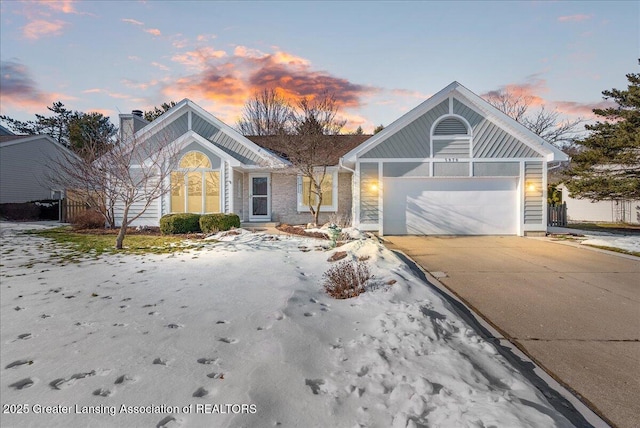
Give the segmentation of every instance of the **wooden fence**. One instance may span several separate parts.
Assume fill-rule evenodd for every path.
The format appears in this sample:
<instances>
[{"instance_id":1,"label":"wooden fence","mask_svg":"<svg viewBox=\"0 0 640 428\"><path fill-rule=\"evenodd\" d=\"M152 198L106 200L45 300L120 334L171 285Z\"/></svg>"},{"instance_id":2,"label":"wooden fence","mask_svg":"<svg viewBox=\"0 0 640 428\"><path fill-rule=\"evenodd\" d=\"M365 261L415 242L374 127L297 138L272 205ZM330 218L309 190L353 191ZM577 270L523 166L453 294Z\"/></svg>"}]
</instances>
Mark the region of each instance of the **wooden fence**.
<instances>
[{"instance_id":1,"label":"wooden fence","mask_svg":"<svg viewBox=\"0 0 640 428\"><path fill-rule=\"evenodd\" d=\"M70 222L75 216L84 212L89 208L86 203L80 201L76 201L68 199L63 199L62 204L61 216L62 216L61 222Z\"/></svg>"},{"instance_id":2,"label":"wooden fence","mask_svg":"<svg viewBox=\"0 0 640 428\"><path fill-rule=\"evenodd\" d=\"M548 205L547 209L548 211L548 226L567 226L567 206L565 201L560 205Z\"/></svg>"}]
</instances>

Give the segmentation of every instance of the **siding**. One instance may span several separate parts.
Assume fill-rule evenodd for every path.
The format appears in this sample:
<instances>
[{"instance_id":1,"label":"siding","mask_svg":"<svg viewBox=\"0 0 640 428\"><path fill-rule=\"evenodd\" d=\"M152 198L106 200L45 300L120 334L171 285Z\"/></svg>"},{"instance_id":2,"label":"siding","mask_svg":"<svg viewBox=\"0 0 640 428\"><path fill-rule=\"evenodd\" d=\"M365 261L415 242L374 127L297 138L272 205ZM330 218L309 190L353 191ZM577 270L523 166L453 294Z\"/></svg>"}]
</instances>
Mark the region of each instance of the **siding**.
<instances>
[{"instance_id":1,"label":"siding","mask_svg":"<svg viewBox=\"0 0 640 428\"><path fill-rule=\"evenodd\" d=\"M467 135L467 130L466 126L463 122L456 118L445 118L435 127L433 135Z\"/></svg>"},{"instance_id":2,"label":"siding","mask_svg":"<svg viewBox=\"0 0 640 428\"><path fill-rule=\"evenodd\" d=\"M426 113L373 148L361 156L361 158L426 158L430 157L430 131L433 124L437 119L443 115L448 114L448 100L445 100Z\"/></svg>"},{"instance_id":3,"label":"siding","mask_svg":"<svg viewBox=\"0 0 640 428\"><path fill-rule=\"evenodd\" d=\"M434 158L468 158L470 155L470 140L446 140L434 139L433 144Z\"/></svg>"},{"instance_id":4,"label":"siding","mask_svg":"<svg viewBox=\"0 0 640 428\"><path fill-rule=\"evenodd\" d=\"M428 177L430 173L429 169L430 163L413 162L387 162L383 164L383 177Z\"/></svg>"},{"instance_id":5,"label":"siding","mask_svg":"<svg viewBox=\"0 0 640 428\"><path fill-rule=\"evenodd\" d=\"M542 224L543 220L543 209L545 209L545 201L543 201L543 162L525 162L525 177L524 190L525 194L524 203L524 224ZM534 190L530 190L530 186L534 186Z\"/></svg>"},{"instance_id":6,"label":"siding","mask_svg":"<svg viewBox=\"0 0 640 428\"><path fill-rule=\"evenodd\" d=\"M434 173L434 177L469 177L469 162L454 162L450 163L446 162L438 162L433 164Z\"/></svg>"},{"instance_id":7,"label":"siding","mask_svg":"<svg viewBox=\"0 0 640 428\"><path fill-rule=\"evenodd\" d=\"M53 184L49 178L54 174L56 161L63 162L63 157L59 147L53 142L43 137L43 138L21 143L0 146L0 203L18 203L44 199L51 199L51 190L61 190L59 185Z\"/></svg>"},{"instance_id":8,"label":"siding","mask_svg":"<svg viewBox=\"0 0 640 428\"><path fill-rule=\"evenodd\" d=\"M188 113L185 112L174 120L157 130L154 130L152 135L148 137L143 136L142 138L149 138L145 141L149 142L145 145L145 149L149 154L149 151L155 151L158 147L162 147L173 141L183 135L188 131Z\"/></svg>"},{"instance_id":9,"label":"siding","mask_svg":"<svg viewBox=\"0 0 640 428\"><path fill-rule=\"evenodd\" d=\"M378 163L360 163L360 224L377 224L379 219L379 205L378 201L379 193L379 186ZM371 187L376 186L375 190Z\"/></svg>"},{"instance_id":10,"label":"siding","mask_svg":"<svg viewBox=\"0 0 640 428\"><path fill-rule=\"evenodd\" d=\"M232 196L230 192L231 192L232 182L232 172L227 161L223 163L224 173L224 177L223 200L223 205L222 203L224 213L229 214L230 212L230 201Z\"/></svg>"},{"instance_id":11,"label":"siding","mask_svg":"<svg viewBox=\"0 0 640 428\"><path fill-rule=\"evenodd\" d=\"M487 177L510 176L518 177L520 173L520 167L519 162L474 162L473 167L473 175L479 177Z\"/></svg>"},{"instance_id":12,"label":"siding","mask_svg":"<svg viewBox=\"0 0 640 428\"><path fill-rule=\"evenodd\" d=\"M160 210L160 197L152 202L144 213L137 219L129 224L131 226L159 226ZM121 225L123 217L124 205L121 203L116 203L114 207L115 220L117 225ZM130 207L128 217L130 219L138 213L144 208L145 202L141 201L135 203ZM132 174L135 174L135 167L132 171Z\"/></svg>"},{"instance_id":13,"label":"siding","mask_svg":"<svg viewBox=\"0 0 640 428\"><path fill-rule=\"evenodd\" d=\"M204 138L210 141L226 153L243 163L249 165L258 165L262 160L259 155L244 145L222 131L216 126L195 113L192 113L192 130Z\"/></svg>"},{"instance_id":14,"label":"siding","mask_svg":"<svg viewBox=\"0 0 640 428\"><path fill-rule=\"evenodd\" d=\"M453 106L453 112L463 117L471 124L474 143L473 156L477 158L496 158L541 157L541 155L519 140L501 129L496 125L486 119L475 111L456 99L454 99Z\"/></svg>"}]
</instances>

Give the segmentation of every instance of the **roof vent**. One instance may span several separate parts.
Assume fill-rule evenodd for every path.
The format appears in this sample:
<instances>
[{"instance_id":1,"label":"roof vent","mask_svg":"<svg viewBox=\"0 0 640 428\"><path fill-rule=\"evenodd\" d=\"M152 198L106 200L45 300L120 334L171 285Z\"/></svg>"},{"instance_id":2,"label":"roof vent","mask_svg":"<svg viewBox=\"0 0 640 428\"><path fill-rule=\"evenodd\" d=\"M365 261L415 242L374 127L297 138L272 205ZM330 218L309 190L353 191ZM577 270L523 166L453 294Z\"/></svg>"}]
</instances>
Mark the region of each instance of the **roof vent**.
<instances>
[{"instance_id":1,"label":"roof vent","mask_svg":"<svg viewBox=\"0 0 640 428\"><path fill-rule=\"evenodd\" d=\"M131 114L139 117L143 117L143 112L140 110L132 110Z\"/></svg>"}]
</instances>

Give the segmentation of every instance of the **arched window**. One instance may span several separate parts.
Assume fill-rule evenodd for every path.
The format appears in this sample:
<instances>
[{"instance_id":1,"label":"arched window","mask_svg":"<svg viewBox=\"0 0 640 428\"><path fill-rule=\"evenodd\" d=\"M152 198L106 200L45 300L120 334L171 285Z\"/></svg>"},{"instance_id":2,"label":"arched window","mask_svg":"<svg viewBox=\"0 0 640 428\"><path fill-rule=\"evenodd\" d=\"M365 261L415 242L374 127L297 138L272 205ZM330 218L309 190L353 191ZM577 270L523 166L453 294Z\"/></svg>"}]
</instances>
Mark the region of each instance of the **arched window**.
<instances>
[{"instance_id":1,"label":"arched window","mask_svg":"<svg viewBox=\"0 0 640 428\"><path fill-rule=\"evenodd\" d=\"M179 168L171 174L171 212L176 213L190 212L193 213L213 213L220 212L220 171L212 169L212 165L210 160L205 154L195 151L190 151L183 156L179 163Z\"/></svg>"}]
</instances>

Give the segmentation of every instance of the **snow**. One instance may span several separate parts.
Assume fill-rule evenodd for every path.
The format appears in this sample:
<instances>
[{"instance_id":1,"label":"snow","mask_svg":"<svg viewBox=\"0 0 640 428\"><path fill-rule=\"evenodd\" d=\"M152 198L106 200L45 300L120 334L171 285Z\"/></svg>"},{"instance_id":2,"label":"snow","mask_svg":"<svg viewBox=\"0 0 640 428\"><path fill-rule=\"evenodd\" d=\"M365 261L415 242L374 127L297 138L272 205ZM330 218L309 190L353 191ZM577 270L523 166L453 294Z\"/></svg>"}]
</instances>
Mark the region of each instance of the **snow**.
<instances>
[{"instance_id":1,"label":"snow","mask_svg":"<svg viewBox=\"0 0 640 428\"><path fill-rule=\"evenodd\" d=\"M640 252L640 234L626 234L602 232L597 232L582 230L568 228L552 227L548 229L551 233L562 234L570 234L575 236L579 239L581 244L593 246L602 246L616 248L628 251Z\"/></svg>"},{"instance_id":2,"label":"snow","mask_svg":"<svg viewBox=\"0 0 640 428\"><path fill-rule=\"evenodd\" d=\"M209 241L198 250L168 255L127 255L87 256L77 263L68 263L64 256L71 251L43 238L20 233L40 226L32 224L1 223L2 245L0 328L2 404L13 405L11 414L2 414L2 426L190 426L301 426L380 427L453 426L566 427L571 426L523 376L457 316L443 300L416 277L395 255L372 239L360 239L330 250L328 241L247 232L217 235L219 242ZM352 260L366 258L375 277L365 293L354 299L335 300L323 293L322 274L332 265L327 260L334 251L346 251ZM14 413L26 407L28 414ZM56 414L42 414L43 408Z\"/></svg>"}]
</instances>

